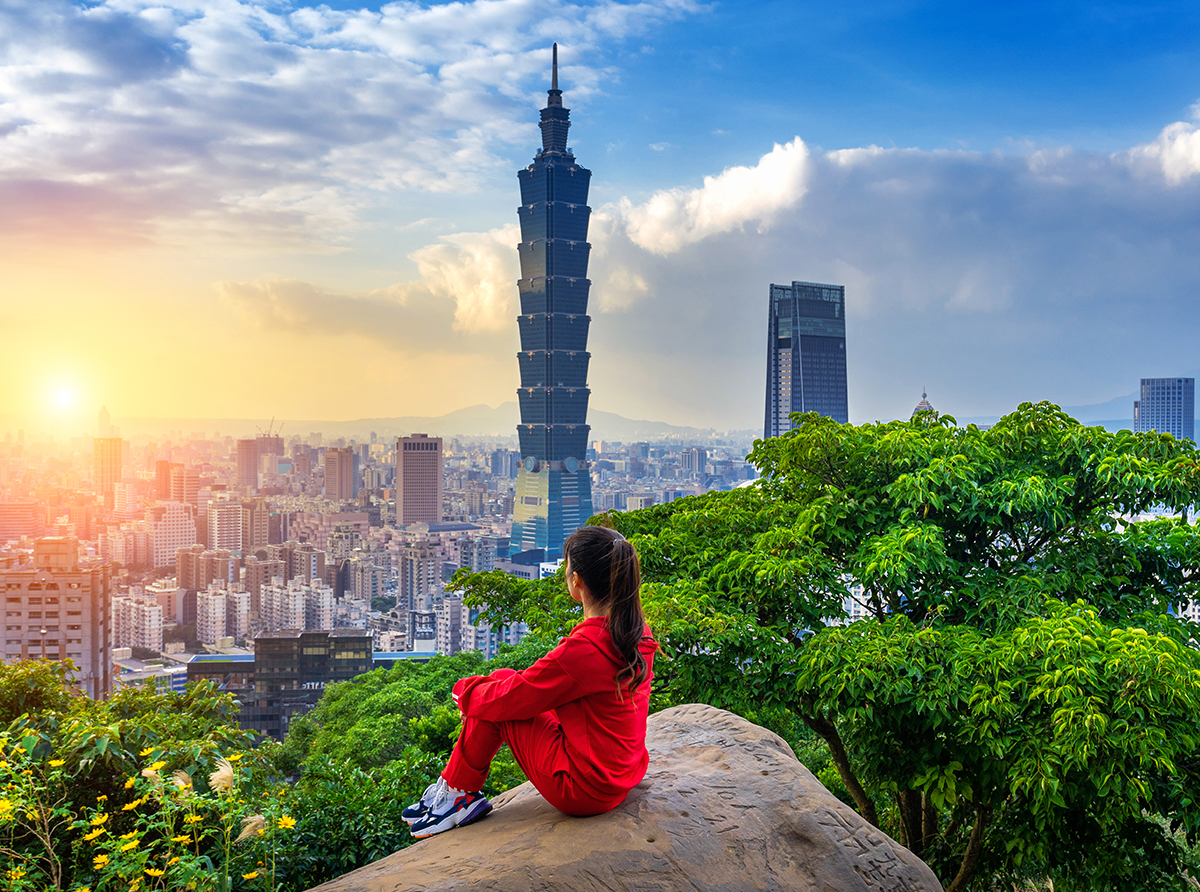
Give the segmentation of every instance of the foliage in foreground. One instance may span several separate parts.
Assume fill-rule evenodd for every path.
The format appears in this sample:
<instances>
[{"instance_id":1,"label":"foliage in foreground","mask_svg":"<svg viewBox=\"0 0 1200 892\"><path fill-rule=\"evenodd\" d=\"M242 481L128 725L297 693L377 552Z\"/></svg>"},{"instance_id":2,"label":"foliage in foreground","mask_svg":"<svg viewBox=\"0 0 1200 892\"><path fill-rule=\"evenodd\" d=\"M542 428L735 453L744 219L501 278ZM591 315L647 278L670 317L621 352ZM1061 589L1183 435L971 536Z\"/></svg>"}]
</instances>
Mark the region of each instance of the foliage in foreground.
<instances>
[{"instance_id":1,"label":"foliage in foreground","mask_svg":"<svg viewBox=\"0 0 1200 892\"><path fill-rule=\"evenodd\" d=\"M469 654L380 670L328 689L318 708L297 723L283 747L266 742L255 749L253 735L238 729L234 699L201 683L181 694L131 687L100 703L73 694L66 685L66 664L44 662L0 663L0 744L0 872L4 889L179 890L303 890L375 860L414 842L399 814L441 771L460 726L448 695L456 678L505 666L524 668L546 652L553 642L532 638L489 663ZM510 754L498 759L487 788L493 795L525 780Z\"/></svg>"},{"instance_id":2,"label":"foliage in foreground","mask_svg":"<svg viewBox=\"0 0 1200 892\"><path fill-rule=\"evenodd\" d=\"M646 609L664 650L656 682L674 701L700 700L747 714L765 710L792 714L823 739L844 789L864 817L887 830L933 866L950 892L1048 880L1059 890L1160 890L1185 888L1183 869L1196 875L1195 843L1200 829L1200 657L1196 627L1169 614L1200 596L1200 529L1171 517L1133 519L1151 508L1181 513L1200 501L1200 464L1192 444L1159 434L1113 433L1080 425L1049 404L1025 404L987 431L928 414L906 422L844 426L816 415L794 416L798 426L783 437L757 442L750 458L764 475L758 486L597 518L632 539L642 557ZM463 580L471 604L487 604L492 622L523 620L546 633L561 633L572 613L550 585L490 575ZM864 607L868 619L840 626L848 596Z\"/></svg>"}]
</instances>

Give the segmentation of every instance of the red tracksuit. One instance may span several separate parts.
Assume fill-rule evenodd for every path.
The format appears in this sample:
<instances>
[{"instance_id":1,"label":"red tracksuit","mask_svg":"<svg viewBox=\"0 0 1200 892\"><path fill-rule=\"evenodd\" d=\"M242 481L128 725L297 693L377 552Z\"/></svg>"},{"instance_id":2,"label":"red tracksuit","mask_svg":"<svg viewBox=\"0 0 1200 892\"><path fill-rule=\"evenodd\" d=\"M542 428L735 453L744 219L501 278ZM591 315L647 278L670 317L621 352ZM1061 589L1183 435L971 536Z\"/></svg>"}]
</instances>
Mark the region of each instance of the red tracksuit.
<instances>
[{"instance_id":1,"label":"red tracksuit","mask_svg":"<svg viewBox=\"0 0 1200 892\"><path fill-rule=\"evenodd\" d=\"M500 668L488 676L472 676L458 681L453 691L463 716L463 729L442 776L454 788L472 791L481 789L491 762L502 743L508 743L521 769L547 801L564 813L581 816L608 812L620 804L631 788L644 777L648 762L645 738L652 670L634 691L617 690L616 675L625 664L612 642L606 616L582 620L556 648L523 672ZM650 670L657 645L647 627L640 649Z\"/></svg>"}]
</instances>

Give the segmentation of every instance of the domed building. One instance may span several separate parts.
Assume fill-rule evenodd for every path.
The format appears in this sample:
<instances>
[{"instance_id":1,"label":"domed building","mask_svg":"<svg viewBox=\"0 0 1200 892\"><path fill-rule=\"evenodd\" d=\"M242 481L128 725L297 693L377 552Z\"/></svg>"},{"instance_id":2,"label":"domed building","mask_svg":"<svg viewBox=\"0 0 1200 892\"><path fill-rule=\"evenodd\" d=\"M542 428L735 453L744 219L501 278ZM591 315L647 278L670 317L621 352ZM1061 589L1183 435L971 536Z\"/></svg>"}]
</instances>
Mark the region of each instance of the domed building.
<instances>
[{"instance_id":1,"label":"domed building","mask_svg":"<svg viewBox=\"0 0 1200 892\"><path fill-rule=\"evenodd\" d=\"M918 414L924 412L936 412L936 410L927 400L927 395L924 390L923 390L920 402L915 407L910 417L914 417Z\"/></svg>"}]
</instances>

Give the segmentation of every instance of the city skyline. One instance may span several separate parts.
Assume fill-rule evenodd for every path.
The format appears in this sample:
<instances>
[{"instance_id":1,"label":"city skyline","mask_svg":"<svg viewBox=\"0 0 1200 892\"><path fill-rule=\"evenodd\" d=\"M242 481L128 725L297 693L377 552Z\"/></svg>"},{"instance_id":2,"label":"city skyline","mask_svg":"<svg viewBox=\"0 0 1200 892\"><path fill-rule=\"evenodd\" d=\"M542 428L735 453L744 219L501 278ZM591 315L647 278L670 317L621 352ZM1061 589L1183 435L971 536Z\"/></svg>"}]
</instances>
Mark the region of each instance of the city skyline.
<instances>
[{"instance_id":1,"label":"city skyline","mask_svg":"<svg viewBox=\"0 0 1200 892\"><path fill-rule=\"evenodd\" d=\"M766 4L476 2L453 6L270 5L241 1L210 10L178 4L50 3L11 3L0 15L0 198L0 279L8 340L0 414L4 426L87 433L101 403L116 417L309 417L341 419L440 414L469 405L506 403L515 389L517 241L510 172L537 142L532 123L554 39L559 41L587 156L605 175L593 184L593 409L699 427L756 429L763 376L760 293L769 282L798 278L846 284L850 356L851 421L905 416L923 386L957 417L1000 415L1028 398L1082 406L1130 393L1142 377L1192 375L1199 310L1190 298L1200 280L1191 245L1200 194L1200 137L1192 105L1200 95L1196 12L1181 4L1129 16L1074 10L954 10L930 4L835 13L802 2L783 12ZM1133 324L1142 318L1173 318L1170 331ZM810 64L794 64L795 47L808 47Z\"/></svg>"}]
</instances>

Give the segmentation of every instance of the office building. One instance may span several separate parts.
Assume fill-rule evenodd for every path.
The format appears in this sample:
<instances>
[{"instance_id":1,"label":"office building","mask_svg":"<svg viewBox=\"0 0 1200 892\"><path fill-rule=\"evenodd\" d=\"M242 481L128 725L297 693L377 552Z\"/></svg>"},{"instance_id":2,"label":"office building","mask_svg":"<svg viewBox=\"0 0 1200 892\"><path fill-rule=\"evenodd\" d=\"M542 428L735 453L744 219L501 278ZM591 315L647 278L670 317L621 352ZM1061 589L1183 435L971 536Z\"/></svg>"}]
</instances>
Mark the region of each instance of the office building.
<instances>
[{"instance_id":1,"label":"office building","mask_svg":"<svg viewBox=\"0 0 1200 892\"><path fill-rule=\"evenodd\" d=\"M238 439L236 445L236 486L240 493L257 491L258 479L259 447L258 441L254 439Z\"/></svg>"},{"instance_id":2,"label":"office building","mask_svg":"<svg viewBox=\"0 0 1200 892\"><path fill-rule=\"evenodd\" d=\"M324 494L326 499L339 502L352 500L357 493L355 473L359 462L353 450L348 448L328 448L324 454Z\"/></svg>"},{"instance_id":3,"label":"office building","mask_svg":"<svg viewBox=\"0 0 1200 892\"><path fill-rule=\"evenodd\" d=\"M442 521L443 471L443 438L432 438L423 433L415 433L410 436L397 439L395 456L396 474L395 484L397 525L421 522L436 523Z\"/></svg>"},{"instance_id":4,"label":"office building","mask_svg":"<svg viewBox=\"0 0 1200 892\"><path fill-rule=\"evenodd\" d=\"M373 662L370 635L365 630L349 629L310 631L291 629L263 633L255 637L253 665L254 691L239 696L243 704L239 718L243 726L280 741L286 736L291 720L315 706L327 685L348 680L373 669Z\"/></svg>"},{"instance_id":5,"label":"office building","mask_svg":"<svg viewBox=\"0 0 1200 892\"><path fill-rule=\"evenodd\" d=\"M93 454L94 458L93 481L97 495L102 497L105 507L112 510L114 503L114 487L122 479L122 439L115 437L98 437L93 440Z\"/></svg>"},{"instance_id":6,"label":"office building","mask_svg":"<svg viewBox=\"0 0 1200 892\"><path fill-rule=\"evenodd\" d=\"M1156 431L1160 433L1169 433L1180 439L1185 438L1194 440L1195 378L1152 378L1140 380L1140 399L1134 402L1134 432Z\"/></svg>"},{"instance_id":7,"label":"office building","mask_svg":"<svg viewBox=\"0 0 1200 892\"><path fill-rule=\"evenodd\" d=\"M769 303L765 437L779 436L791 429L790 413L815 412L829 417L840 423L848 423L845 305L844 286L799 282L794 282L789 286L771 284Z\"/></svg>"},{"instance_id":8,"label":"office building","mask_svg":"<svg viewBox=\"0 0 1200 892\"><path fill-rule=\"evenodd\" d=\"M45 510L38 501L21 501L19 502L0 502L0 544L25 537L34 538L42 536L45 531Z\"/></svg>"},{"instance_id":9,"label":"office building","mask_svg":"<svg viewBox=\"0 0 1200 892\"><path fill-rule=\"evenodd\" d=\"M521 345L518 433L522 462L517 478L510 551L543 551L547 557L560 557L564 539L592 515L591 477L586 455L589 429L586 420L589 396L587 339L590 321L587 311L590 282L587 277L590 171L579 166L566 143L570 122L557 81L557 49L555 45L551 88L541 118L542 148L528 167L519 171L521 242L519 246L521 315L518 320Z\"/></svg>"},{"instance_id":10,"label":"office building","mask_svg":"<svg viewBox=\"0 0 1200 892\"><path fill-rule=\"evenodd\" d=\"M270 521L271 517L268 502L264 497L243 501L241 505L242 515L241 529L242 535L241 547L243 556L252 555L257 548L264 547L270 543Z\"/></svg>"},{"instance_id":11,"label":"office building","mask_svg":"<svg viewBox=\"0 0 1200 892\"><path fill-rule=\"evenodd\" d=\"M0 585L5 597L5 641L3 654L6 662L43 659L71 659L76 668L70 677L82 692L93 698L105 697L112 689L112 664L110 640L112 591L109 565L80 566L78 559L78 541L69 537L45 537L34 541L33 565L0 570Z\"/></svg>"},{"instance_id":12,"label":"office building","mask_svg":"<svg viewBox=\"0 0 1200 892\"><path fill-rule=\"evenodd\" d=\"M172 464L170 470L170 499L174 501L197 505L199 500L200 476L197 470L178 465Z\"/></svg>"}]
</instances>

